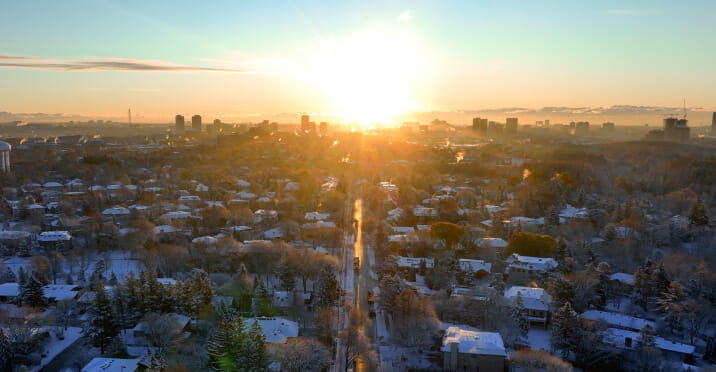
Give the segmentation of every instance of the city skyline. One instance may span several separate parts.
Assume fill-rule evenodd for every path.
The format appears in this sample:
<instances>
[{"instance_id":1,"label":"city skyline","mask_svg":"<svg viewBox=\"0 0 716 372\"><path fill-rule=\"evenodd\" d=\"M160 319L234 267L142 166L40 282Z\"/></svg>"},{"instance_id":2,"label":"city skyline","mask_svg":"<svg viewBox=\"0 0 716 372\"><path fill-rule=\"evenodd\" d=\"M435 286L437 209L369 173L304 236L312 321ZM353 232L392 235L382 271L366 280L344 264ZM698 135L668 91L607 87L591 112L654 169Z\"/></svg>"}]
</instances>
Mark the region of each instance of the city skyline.
<instances>
[{"instance_id":1,"label":"city skyline","mask_svg":"<svg viewBox=\"0 0 716 372\"><path fill-rule=\"evenodd\" d=\"M407 2L346 2L328 5L312 1L298 3L279 1L258 5L218 2L209 7L184 3L96 2L74 1L72 6L47 2L29 4L15 3L2 5L0 33L11 36L0 40L0 78L9 88L0 93L0 111L15 113L61 113L80 116L122 119L129 107L139 122L169 122L178 113L236 122L258 117L298 116L305 112L317 117L336 117L335 121L382 121L400 114L439 112L451 113L515 107L538 111L548 107L591 108L627 105L675 107L685 98L690 108L702 108L704 125L708 123L716 100L716 77L711 74L710 62L716 57L716 27L711 20L716 8L711 2L695 1L686 5L658 2L542 3L512 2L508 4ZM655 125L661 120L661 113L648 120ZM627 124L641 124L647 121L641 117Z\"/></svg>"}]
</instances>

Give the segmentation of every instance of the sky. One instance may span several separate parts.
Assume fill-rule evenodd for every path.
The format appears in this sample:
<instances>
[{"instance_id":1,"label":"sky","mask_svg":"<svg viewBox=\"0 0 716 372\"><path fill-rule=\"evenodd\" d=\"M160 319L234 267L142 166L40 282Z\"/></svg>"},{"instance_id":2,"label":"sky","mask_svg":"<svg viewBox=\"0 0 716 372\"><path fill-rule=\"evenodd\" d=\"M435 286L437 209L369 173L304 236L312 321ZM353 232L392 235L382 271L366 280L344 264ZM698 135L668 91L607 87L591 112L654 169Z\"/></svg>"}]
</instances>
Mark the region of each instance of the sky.
<instances>
[{"instance_id":1,"label":"sky","mask_svg":"<svg viewBox=\"0 0 716 372\"><path fill-rule=\"evenodd\" d=\"M170 122L176 113L235 121L308 112L317 116L332 115L338 120L380 121L410 112L456 112L514 107L536 109L547 107L608 107L619 105L680 107L685 98L689 107L710 110L716 107L716 2L711 0L677 1L460 1L374 1L370 0L322 1L190 1L76 0L56 1L30 0L0 2L0 111L12 113L58 113L123 119L130 107L136 121Z\"/></svg>"}]
</instances>

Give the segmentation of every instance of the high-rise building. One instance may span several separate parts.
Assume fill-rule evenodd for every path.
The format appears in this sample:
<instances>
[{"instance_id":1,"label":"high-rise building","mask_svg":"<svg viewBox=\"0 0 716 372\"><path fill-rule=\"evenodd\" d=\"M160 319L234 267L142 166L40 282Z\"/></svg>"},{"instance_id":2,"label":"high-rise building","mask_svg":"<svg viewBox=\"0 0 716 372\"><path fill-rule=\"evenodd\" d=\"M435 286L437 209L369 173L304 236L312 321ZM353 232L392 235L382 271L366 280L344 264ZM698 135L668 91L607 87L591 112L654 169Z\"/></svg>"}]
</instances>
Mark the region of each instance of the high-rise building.
<instances>
[{"instance_id":1,"label":"high-rise building","mask_svg":"<svg viewBox=\"0 0 716 372\"><path fill-rule=\"evenodd\" d=\"M9 143L0 141L0 171L4 173L9 173L11 169L10 166L10 152L12 147Z\"/></svg>"},{"instance_id":2,"label":"high-rise building","mask_svg":"<svg viewBox=\"0 0 716 372\"><path fill-rule=\"evenodd\" d=\"M320 122L319 127L319 133L324 136L328 134L328 122L322 121L324 122Z\"/></svg>"},{"instance_id":3,"label":"high-rise building","mask_svg":"<svg viewBox=\"0 0 716 372\"><path fill-rule=\"evenodd\" d=\"M181 132L183 132L185 128L184 127L184 116L180 115L176 115L175 120L175 127L176 131Z\"/></svg>"},{"instance_id":4,"label":"high-rise building","mask_svg":"<svg viewBox=\"0 0 716 372\"><path fill-rule=\"evenodd\" d=\"M203 131L202 130L202 119L200 115L196 115L192 116L192 131L199 132Z\"/></svg>"},{"instance_id":5,"label":"high-rise building","mask_svg":"<svg viewBox=\"0 0 716 372\"><path fill-rule=\"evenodd\" d=\"M604 122L602 125L602 130L606 132L613 132L615 127L615 124L612 122Z\"/></svg>"},{"instance_id":6,"label":"high-rise building","mask_svg":"<svg viewBox=\"0 0 716 372\"><path fill-rule=\"evenodd\" d=\"M310 129L310 116L308 115L302 115L301 118L301 132L304 133L308 132Z\"/></svg>"},{"instance_id":7,"label":"high-rise building","mask_svg":"<svg viewBox=\"0 0 716 372\"><path fill-rule=\"evenodd\" d=\"M687 141L690 137L690 129L688 126L688 120L684 118L683 119L679 119L672 117L663 119L664 127L664 139L671 141Z\"/></svg>"},{"instance_id":8,"label":"high-rise building","mask_svg":"<svg viewBox=\"0 0 716 372\"><path fill-rule=\"evenodd\" d=\"M213 129L215 133L218 133L222 131L223 125L220 119L214 119L213 122Z\"/></svg>"},{"instance_id":9,"label":"high-rise building","mask_svg":"<svg viewBox=\"0 0 716 372\"><path fill-rule=\"evenodd\" d=\"M487 133L488 125L488 121L489 120L477 117L473 119L472 129L477 132L483 135Z\"/></svg>"},{"instance_id":10,"label":"high-rise building","mask_svg":"<svg viewBox=\"0 0 716 372\"><path fill-rule=\"evenodd\" d=\"M573 127L575 136L576 135L584 135L588 133L590 124L589 122L580 122L582 121L574 123L574 127Z\"/></svg>"},{"instance_id":11,"label":"high-rise building","mask_svg":"<svg viewBox=\"0 0 716 372\"><path fill-rule=\"evenodd\" d=\"M514 117L515 118L506 118L505 131L508 134L513 134L517 133L518 127L518 118Z\"/></svg>"},{"instance_id":12,"label":"high-rise building","mask_svg":"<svg viewBox=\"0 0 716 372\"><path fill-rule=\"evenodd\" d=\"M712 134L716 134L716 112L713 112L712 122L712 126L711 130Z\"/></svg>"}]
</instances>

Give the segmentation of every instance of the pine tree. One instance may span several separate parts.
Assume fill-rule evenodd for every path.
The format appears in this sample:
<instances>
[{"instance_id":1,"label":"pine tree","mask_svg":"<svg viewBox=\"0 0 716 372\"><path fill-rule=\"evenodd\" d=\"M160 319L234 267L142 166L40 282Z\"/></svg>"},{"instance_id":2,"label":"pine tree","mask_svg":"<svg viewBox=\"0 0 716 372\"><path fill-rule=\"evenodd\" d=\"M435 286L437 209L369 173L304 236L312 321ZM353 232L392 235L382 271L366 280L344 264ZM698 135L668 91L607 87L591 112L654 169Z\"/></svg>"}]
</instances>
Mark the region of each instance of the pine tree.
<instances>
[{"instance_id":1,"label":"pine tree","mask_svg":"<svg viewBox=\"0 0 716 372\"><path fill-rule=\"evenodd\" d=\"M18 283L21 287L27 284L27 280L28 278L25 270L24 267L21 266L18 271Z\"/></svg>"},{"instance_id":2,"label":"pine tree","mask_svg":"<svg viewBox=\"0 0 716 372\"><path fill-rule=\"evenodd\" d=\"M156 353L152 353L150 360L150 364L148 368L145 372L166 372L169 370L165 358L164 353L158 352L154 352Z\"/></svg>"},{"instance_id":3,"label":"pine tree","mask_svg":"<svg viewBox=\"0 0 716 372\"><path fill-rule=\"evenodd\" d=\"M286 259L282 258L277 266L275 272L280 281L281 289L288 291L292 291L295 287L296 283L295 276L296 278L296 273L291 266L287 264Z\"/></svg>"},{"instance_id":4,"label":"pine tree","mask_svg":"<svg viewBox=\"0 0 716 372\"><path fill-rule=\"evenodd\" d=\"M217 327L214 331L207 345L207 351L209 358L209 364L214 370L229 371L234 370L233 355L238 347L244 342L244 323L239 315L227 313L219 321Z\"/></svg>"},{"instance_id":5,"label":"pine tree","mask_svg":"<svg viewBox=\"0 0 716 372\"><path fill-rule=\"evenodd\" d=\"M671 331L674 331L679 326L684 307L682 303L686 297L680 282L672 281L666 291L661 293L659 300L658 299L659 310L665 314L664 317L665 322Z\"/></svg>"},{"instance_id":6,"label":"pine tree","mask_svg":"<svg viewBox=\"0 0 716 372\"><path fill-rule=\"evenodd\" d=\"M252 324L249 328L245 340L247 345L244 347L245 355L245 367L244 372L261 372L265 371L266 366L265 343L266 341L264 333L257 319Z\"/></svg>"},{"instance_id":7,"label":"pine tree","mask_svg":"<svg viewBox=\"0 0 716 372\"><path fill-rule=\"evenodd\" d=\"M566 302L555 314L553 319L551 340L553 348L561 350L563 358L566 358L572 350L573 352L580 341L580 321L578 316L569 302Z\"/></svg>"},{"instance_id":8,"label":"pine tree","mask_svg":"<svg viewBox=\"0 0 716 372\"><path fill-rule=\"evenodd\" d=\"M23 289L22 294L23 299L23 303L36 307L41 307L45 305L44 291L42 283L32 275L28 280L26 285Z\"/></svg>"},{"instance_id":9,"label":"pine tree","mask_svg":"<svg viewBox=\"0 0 716 372\"><path fill-rule=\"evenodd\" d=\"M707 210L706 206L700 196L697 201L692 208L689 215L690 225L693 226L707 226L710 221Z\"/></svg>"},{"instance_id":10,"label":"pine tree","mask_svg":"<svg viewBox=\"0 0 716 372\"><path fill-rule=\"evenodd\" d=\"M90 321L89 326L85 331L85 335L90 338L94 346L99 347L102 354L104 354L105 349L119 333L119 325L110 301L103 286L98 286L95 290L95 300L93 305L89 312L90 314Z\"/></svg>"},{"instance_id":11,"label":"pine tree","mask_svg":"<svg viewBox=\"0 0 716 372\"><path fill-rule=\"evenodd\" d=\"M7 267L6 271L2 278L2 282L5 283L12 283L17 282L17 278L15 274L10 267Z\"/></svg>"},{"instance_id":12,"label":"pine tree","mask_svg":"<svg viewBox=\"0 0 716 372\"><path fill-rule=\"evenodd\" d=\"M110 280L109 279L109 284L113 286L116 286L118 283L118 279L115 273L113 272L112 272Z\"/></svg>"},{"instance_id":13,"label":"pine tree","mask_svg":"<svg viewBox=\"0 0 716 372\"><path fill-rule=\"evenodd\" d=\"M256 282L256 287L253 294L253 312L258 316L270 316L270 307L271 301L270 296L265 286L262 281L257 279Z\"/></svg>"},{"instance_id":14,"label":"pine tree","mask_svg":"<svg viewBox=\"0 0 716 372\"><path fill-rule=\"evenodd\" d=\"M12 370L12 363L13 355L12 346L9 338L5 330L0 328L0 370L4 371L8 371Z\"/></svg>"},{"instance_id":15,"label":"pine tree","mask_svg":"<svg viewBox=\"0 0 716 372\"><path fill-rule=\"evenodd\" d=\"M318 298L319 306L323 307L332 306L338 301L340 294L339 284L333 271L328 265L324 265L321 269L318 279Z\"/></svg>"},{"instance_id":16,"label":"pine tree","mask_svg":"<svg viewBox=\"0 0 716 372\"><path fill-rule=\"evenodd\" d=\"M180 295L185 302L184 304L186 313L195 315L207 308L211 303L215 294L210 280L207 274L202 270L195 269L192 273L191 277L182 283L180 291L182 292Z\"/></svg>"},{"instance_id":17,"label":"pine tree","mask_svg":"<svg viewBox=\"0 0 716 372\"><path fill-rule=\"evenodd\" d=\"M560 276L553 279L548 285L555 304L556 308L561 308L567 303L571 304L574 300L575 294L575 290L574 286L571 281L561 276Z\"/></svg>"},{"instance_id":18,"label":"pine tree","mask_svg":"<svg viewBox=\"0 0 716 372\"><path fill-rule=\"evenodd\" d=\"M525 341L530 327L527 308L525 308L524 301L522 297L520 292L518 292L513 305L511 308L511 316L516 323L520 332L520 336Z\"/></svg>"}]
</instances>

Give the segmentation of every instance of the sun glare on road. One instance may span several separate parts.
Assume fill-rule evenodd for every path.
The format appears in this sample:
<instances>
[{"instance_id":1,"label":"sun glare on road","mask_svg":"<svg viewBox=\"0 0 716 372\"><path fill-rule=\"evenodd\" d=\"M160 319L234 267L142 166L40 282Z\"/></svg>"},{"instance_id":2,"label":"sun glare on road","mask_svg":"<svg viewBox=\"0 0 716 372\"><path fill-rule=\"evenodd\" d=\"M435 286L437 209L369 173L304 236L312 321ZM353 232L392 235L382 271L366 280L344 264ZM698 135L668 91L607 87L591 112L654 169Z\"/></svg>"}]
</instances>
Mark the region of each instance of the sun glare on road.
<instances>
[{"instance_id":1,"label":"sun glare on road","mask_svg":"<svg viewBox=\"0 0 716 372\"><path fill-rule=\"evenodd\" d=\"M384 124L391 118L408 111L415 109L413 90L419 71L420 55L417 41L408 34L380 31L371 31L356 36L340 43L327 43L312 64L309 80L323 90L332 100L336 114L346 120L359 122L364 126L376 123Z\"/></svg>"}]
</instances>

